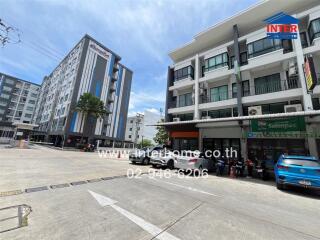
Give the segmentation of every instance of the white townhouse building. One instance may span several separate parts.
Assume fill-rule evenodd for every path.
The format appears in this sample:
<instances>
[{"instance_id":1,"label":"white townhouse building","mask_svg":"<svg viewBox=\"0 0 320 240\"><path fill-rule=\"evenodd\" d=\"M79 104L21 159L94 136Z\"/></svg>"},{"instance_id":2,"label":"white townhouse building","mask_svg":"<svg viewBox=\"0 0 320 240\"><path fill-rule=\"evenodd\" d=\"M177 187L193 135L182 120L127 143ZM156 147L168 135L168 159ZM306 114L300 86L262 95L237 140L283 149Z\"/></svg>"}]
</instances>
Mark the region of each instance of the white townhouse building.
<instances>
[{"instance_id":1,"label":"white townhouse building","mask_svg":"<svg viewBox=\"0 0 320 240\"><path fill-rule=\"evenodd\" d=\"M101 140L100 145L111 145L114 141L118 142L124 141L132 77L132 71L120 63L121 57L88 35L85 35L58 65L51 74L45 77L42 83L37 107L33 121L39 125L38 133L35 134L35 138L50 141L57 145L74 146L82 139L86 141L95 140ZM96 119L90 118L84 121L84 116L75 109L78 101L84 93L90 93L101 99L104 103L108 113L103 119Z\"/></svg>"},{"instance_id":2,"label":"white townhouse building","mask_svg":"<svg viewBox=\"0 0 320 240\"><path fill-rule=\"evenodd\" d=\"M144 140L149 139L154 145L155 143L153 139L158 131L154 125L160 122L161 118L160 114L147 110L145 110L143 114L138 114L135 116L128 117L127 122L126 132L125 136L125 140L137 144Z\"/></svg>"},{"instance_id":3,"label":"white townhouse building","mask_svg":"<svg viewBox=\"0 0 320 240\"><path fill-rule=\"evenodd\" d=\"M163 124L170 133L171 142L175 149L223 150L230 147L239 151L239 157L246 159L247 157L275 161L281 153L320 155L320 127L319 108L320 86L318 80L320 76L320 1L316 0L303 1L299 0L265 0L197 34L191 41L169 53L173 63L168 69L166 108L166 123ZM297 39L287 40L267 38L266 20L279 13L286 18L294 18L299 19ZM305 72L305 56L313 59L316 76L312 80L317 84L311 92L307 89Z\"/></svg>"},{"instance_id":4,"label":"white townhouse building","mask_svg":"<svg viewBox=\"0 0 320 240\"><path fill-rule=\"evenodd\" d=\"M27 81L2 73L0 73L0 137L12 137L14 134L14 128L13 124L21 123L22 124L31 124L34 113L36 106L36 104L40 89L40 85Z\"/></svg>"}]
</instances>

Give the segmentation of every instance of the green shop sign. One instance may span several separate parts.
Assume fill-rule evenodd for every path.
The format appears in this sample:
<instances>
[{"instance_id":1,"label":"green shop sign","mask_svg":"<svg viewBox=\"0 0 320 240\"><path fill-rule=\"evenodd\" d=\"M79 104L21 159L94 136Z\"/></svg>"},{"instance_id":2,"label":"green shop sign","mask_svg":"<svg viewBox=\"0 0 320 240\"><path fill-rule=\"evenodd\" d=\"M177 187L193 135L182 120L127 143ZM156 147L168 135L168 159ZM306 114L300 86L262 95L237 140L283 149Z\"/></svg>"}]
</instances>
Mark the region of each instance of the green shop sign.
<instances>
[{"instance_id":1,"label":"green shop sign","mask_svg":"<svg viewBox=\"0 0 320 240\"><path fill-rule=\"evenodd\" d=\"M262 120L256 119L251 120L251 132L264 132L268 133L289 132L299 132L304 131L306 130L305 121L304 117L293 117L289 118L284 118L270 119L266 119Z\"/></svg>"}]
</instances>

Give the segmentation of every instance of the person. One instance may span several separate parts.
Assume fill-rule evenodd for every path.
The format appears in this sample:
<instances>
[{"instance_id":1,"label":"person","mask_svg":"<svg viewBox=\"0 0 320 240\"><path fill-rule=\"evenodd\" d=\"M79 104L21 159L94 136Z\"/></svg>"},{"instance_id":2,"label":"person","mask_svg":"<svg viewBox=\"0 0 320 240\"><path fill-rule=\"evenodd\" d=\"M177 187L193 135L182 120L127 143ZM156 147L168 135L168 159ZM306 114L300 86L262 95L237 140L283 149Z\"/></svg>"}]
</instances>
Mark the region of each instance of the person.
<instances>
[{"instance_id":1,"label":"person","mask_svg":"<svg viewBox=\"0 0 320 240\"><path fill-rule=\"evenodd\" d=\"M248 158L246 161L247 171L248 172L247 177L250 177L251 179L252 176L254 163L253 162L251 159L252 158Z\"/></svg>"}]
</instances>

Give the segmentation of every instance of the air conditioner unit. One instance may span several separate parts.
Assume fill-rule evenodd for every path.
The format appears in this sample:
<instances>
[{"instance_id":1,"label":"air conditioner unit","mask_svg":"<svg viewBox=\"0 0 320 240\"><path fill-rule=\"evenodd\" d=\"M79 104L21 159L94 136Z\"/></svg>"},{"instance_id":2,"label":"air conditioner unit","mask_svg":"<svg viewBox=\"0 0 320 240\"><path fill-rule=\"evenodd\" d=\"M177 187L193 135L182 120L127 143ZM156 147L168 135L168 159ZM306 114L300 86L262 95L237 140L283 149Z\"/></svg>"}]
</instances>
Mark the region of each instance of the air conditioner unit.
<instances>
[{"instance_id":1,"label":"air conditioner unit","mask_svg":"<svg viewBox=\"0 0 320 240\"><path fill-rule=\"evenodd\" d=\"M204 89L202 88L199 89L199 94L202 95L204 94Z\"/></svg>"},{"instance_id":2,"label":"air conditioner unit","mask_svg":"<svg viewBox=\"0 0 320 240\"><path fill-rule=\"evenodd\" d=\"M211 119L211 116L203 116L202 119Z\"/></svg>"},{"instance_id":3,"label":"air conditioner unit","mask_svg":"<svg viewBox=\"0 0 320 240\"><path fill-rule=\"evenodd\" d=\"M248 107L248 115L251 116L258 115L262 115L262 107L260 106L251 106L253 107Z\"/></svg>"},{"instance_id":4,"label":"air conditioner unit","mask_svg":"<svg viewBox=\"0 0 320 240\"><path fill-rule=\"evenodd\" d=\"M180 120L180 118L173 118L173 122L179 122Z\"/></svg>"},{"instance_id":5,"label":"air conditioner unit","mask_svg":"<svg viewBox=\"0 0 320 240\"><path fill-rule=\"evenodd\" d=\"M285 105L284 108L285 113L296 112L302 111L302 105L300 104L294 104L290 105Z\"/></svg>"}]
</instances>

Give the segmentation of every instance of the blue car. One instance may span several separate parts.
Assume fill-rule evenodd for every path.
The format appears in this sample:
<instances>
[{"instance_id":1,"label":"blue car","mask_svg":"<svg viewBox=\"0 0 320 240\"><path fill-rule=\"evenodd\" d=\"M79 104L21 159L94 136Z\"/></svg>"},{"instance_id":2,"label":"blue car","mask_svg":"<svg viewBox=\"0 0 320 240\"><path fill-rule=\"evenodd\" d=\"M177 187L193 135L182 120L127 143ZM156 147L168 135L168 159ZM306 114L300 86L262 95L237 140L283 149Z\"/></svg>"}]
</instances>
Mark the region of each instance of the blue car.
<instances>
[{"instance_id":1,"label":"blue car","mask_svg":"<svg viewBox=\"0 0 320 240\"><path fill-rule=\"evenodd\" d=\"M274 170L276 179L277 189L283 189L286 185L301 186L299 187L310 188L320 190L320 164L319 160L314 157L306 156L285 155L281 155L278 160L277 164L275 165Z\"/></svg>"}]
</instances>

